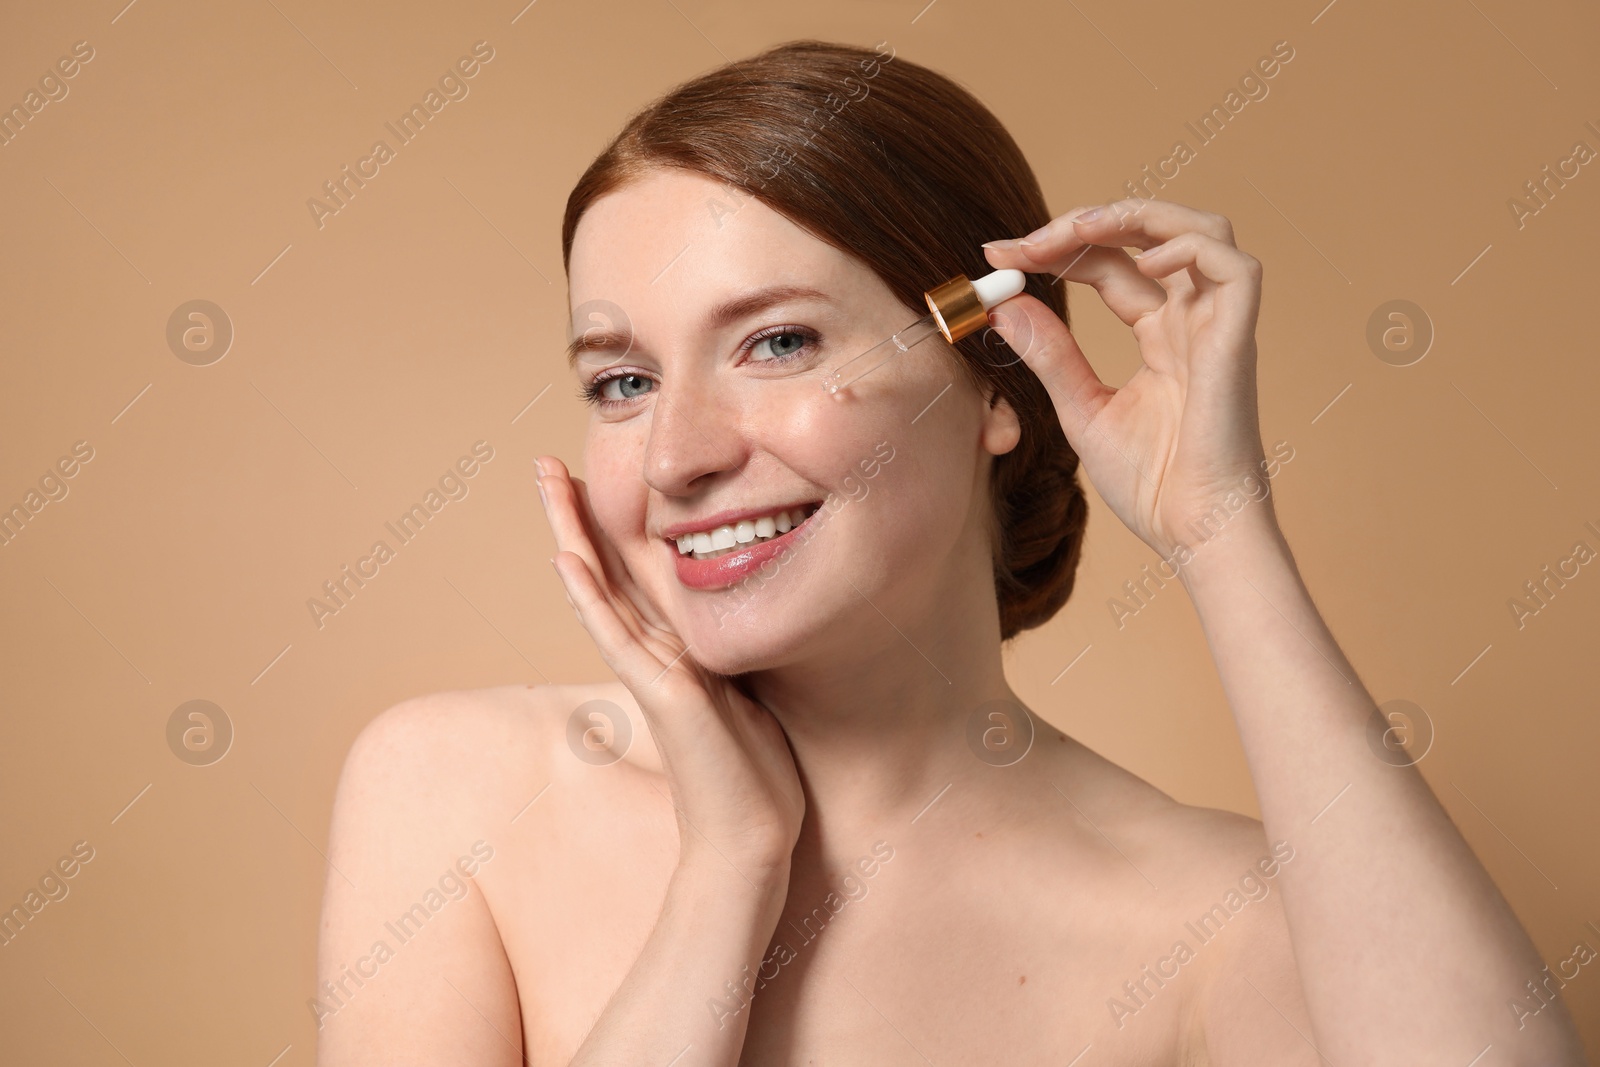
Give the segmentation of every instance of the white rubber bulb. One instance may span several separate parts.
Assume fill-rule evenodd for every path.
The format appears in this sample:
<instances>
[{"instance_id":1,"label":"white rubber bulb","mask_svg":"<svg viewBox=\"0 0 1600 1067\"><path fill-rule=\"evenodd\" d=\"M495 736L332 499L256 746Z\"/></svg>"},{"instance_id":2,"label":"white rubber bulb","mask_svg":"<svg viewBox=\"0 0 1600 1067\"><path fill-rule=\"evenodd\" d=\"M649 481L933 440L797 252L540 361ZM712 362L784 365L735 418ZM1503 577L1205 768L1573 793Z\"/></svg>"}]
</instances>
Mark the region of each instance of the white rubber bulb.
<instances>
[{"instance_id":1,"label":"white rubber bulb","mask_svg":"<svg viewBox=\"0 0 1600 1067\"><path fill-rule=\"evenodd\" d=\"M1023 271L1016 269L999 269L971 282L986 311L997 304L1021 293L1025 286L1026 277Z\"/></svg>"}]
</instances>

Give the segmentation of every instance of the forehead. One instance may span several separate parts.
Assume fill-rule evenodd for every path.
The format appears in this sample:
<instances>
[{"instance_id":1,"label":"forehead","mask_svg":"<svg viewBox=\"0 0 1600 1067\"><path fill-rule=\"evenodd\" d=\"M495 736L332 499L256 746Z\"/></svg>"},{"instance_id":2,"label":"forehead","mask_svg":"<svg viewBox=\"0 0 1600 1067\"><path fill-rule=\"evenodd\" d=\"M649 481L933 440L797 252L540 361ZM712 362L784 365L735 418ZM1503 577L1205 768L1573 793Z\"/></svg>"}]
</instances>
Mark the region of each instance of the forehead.
<instances>
[{"instance_id":1,"label":"forehead","mask_svg":"<svg viewBox=\"0 0 1600 1067\"><path fill-rule=\"evenodd\" d=\"M632 315L692 313L734 290L761 284L791 283L812 286L843 296L855 292L887 293L887 289L864 263L817 238L749 194L696 173L658 169L598 199L584 213L574 235L568 271L571 307L578 307L591 300L612 300Z\"/></svg>"}]
</instances>

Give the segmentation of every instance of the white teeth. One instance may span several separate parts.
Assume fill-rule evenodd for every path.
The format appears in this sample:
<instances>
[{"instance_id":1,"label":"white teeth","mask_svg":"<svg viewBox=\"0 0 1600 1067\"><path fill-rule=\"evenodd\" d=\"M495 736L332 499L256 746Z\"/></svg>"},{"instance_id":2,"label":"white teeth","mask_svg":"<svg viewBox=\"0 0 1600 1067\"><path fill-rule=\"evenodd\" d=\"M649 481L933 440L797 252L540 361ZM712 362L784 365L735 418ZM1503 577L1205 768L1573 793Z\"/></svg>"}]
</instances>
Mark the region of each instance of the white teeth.
<instances>
[{"instance_id":1,"label":"white teeth","mask_svg":"<svg viewBox=\"0 0 1600 1067\"><path fill-rule=\"evenodd\" d=\"M810 513L806 505L753 520L742 520L734 524L726 524L711 530L682 535L674 540L681 555L692 555L698 558L714 558L740 546L767 540L786 532L801 524Z\"/></svg>"}]
</instances>

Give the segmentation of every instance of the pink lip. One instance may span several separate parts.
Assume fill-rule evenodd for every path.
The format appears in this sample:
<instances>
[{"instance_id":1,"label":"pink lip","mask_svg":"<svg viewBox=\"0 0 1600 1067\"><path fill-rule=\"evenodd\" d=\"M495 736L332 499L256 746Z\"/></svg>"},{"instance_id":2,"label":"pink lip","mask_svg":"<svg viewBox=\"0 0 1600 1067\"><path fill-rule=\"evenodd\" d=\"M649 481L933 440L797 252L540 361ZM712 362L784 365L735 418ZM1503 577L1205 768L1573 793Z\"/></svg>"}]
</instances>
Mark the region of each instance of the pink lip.
<instances>
[{"instance_id":1,"label":"pink lip","mask_svg":"<svg viewBox=\"0 0 1600 1067\"><path fill-rule=\"evenodd\" d=\"M809 523L823 509L819 506L804 522L788 531L767 541L756 543L710 560L698 560L689 555L679 553L675 544L670 541L665 545L673 556L677 575L681 583L690 588L705 590L722 588L733 584L787 550L796 531Z\"/></svg>"}]
</instances>

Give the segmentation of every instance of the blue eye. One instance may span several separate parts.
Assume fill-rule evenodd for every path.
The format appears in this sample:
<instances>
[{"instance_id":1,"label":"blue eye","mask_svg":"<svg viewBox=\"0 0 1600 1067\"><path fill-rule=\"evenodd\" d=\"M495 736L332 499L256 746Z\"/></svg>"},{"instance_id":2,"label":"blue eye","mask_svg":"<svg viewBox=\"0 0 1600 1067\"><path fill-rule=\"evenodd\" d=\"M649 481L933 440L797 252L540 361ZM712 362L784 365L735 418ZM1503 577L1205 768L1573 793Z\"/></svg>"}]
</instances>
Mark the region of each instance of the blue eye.
<instances>
[{"instance_id":1,"label":"blue eye","mask_svg":"<svg viewBox=\"0 0 1600 1067\"><path fill-rule=\"evenodd\" d=\"M598 376L590 382L581 384L578 390L578 398L587 404L603 407L612 407L626 404L649 391L641 386L654 381L639 373L623 372L613 374ZM607 386L614 381L619 383L620 397L612 397L606 393Z\"/></svg>"},{"instance_id":2,"label":"blue eye","mask_svg":"<svg viewBox=\"0 0 1600 1067\"><path fill-rule=\"evenodd\" d=\"M606 399L629 400L641 395L648 391L647 386L651 384L653 380L638 374L626 373L610 377L597 382L597 387L601 390L612 381L618 383L620 395L615 397L605 397Z\"/></svg>"},{"instance_id":3,"label":"blue eye","mask_svg":"<svg viewBox=\"0 0 1600 1067\"><path fill-rule=\"evenodd\" d=\"M815 332L799 327L789 326L771 328L752 337L745 347L747 351L767 343L771 358L759 362L783 362L793 358L806 348L807 344L813 344L819 339Z\"/></svg>"}]
</instances>

